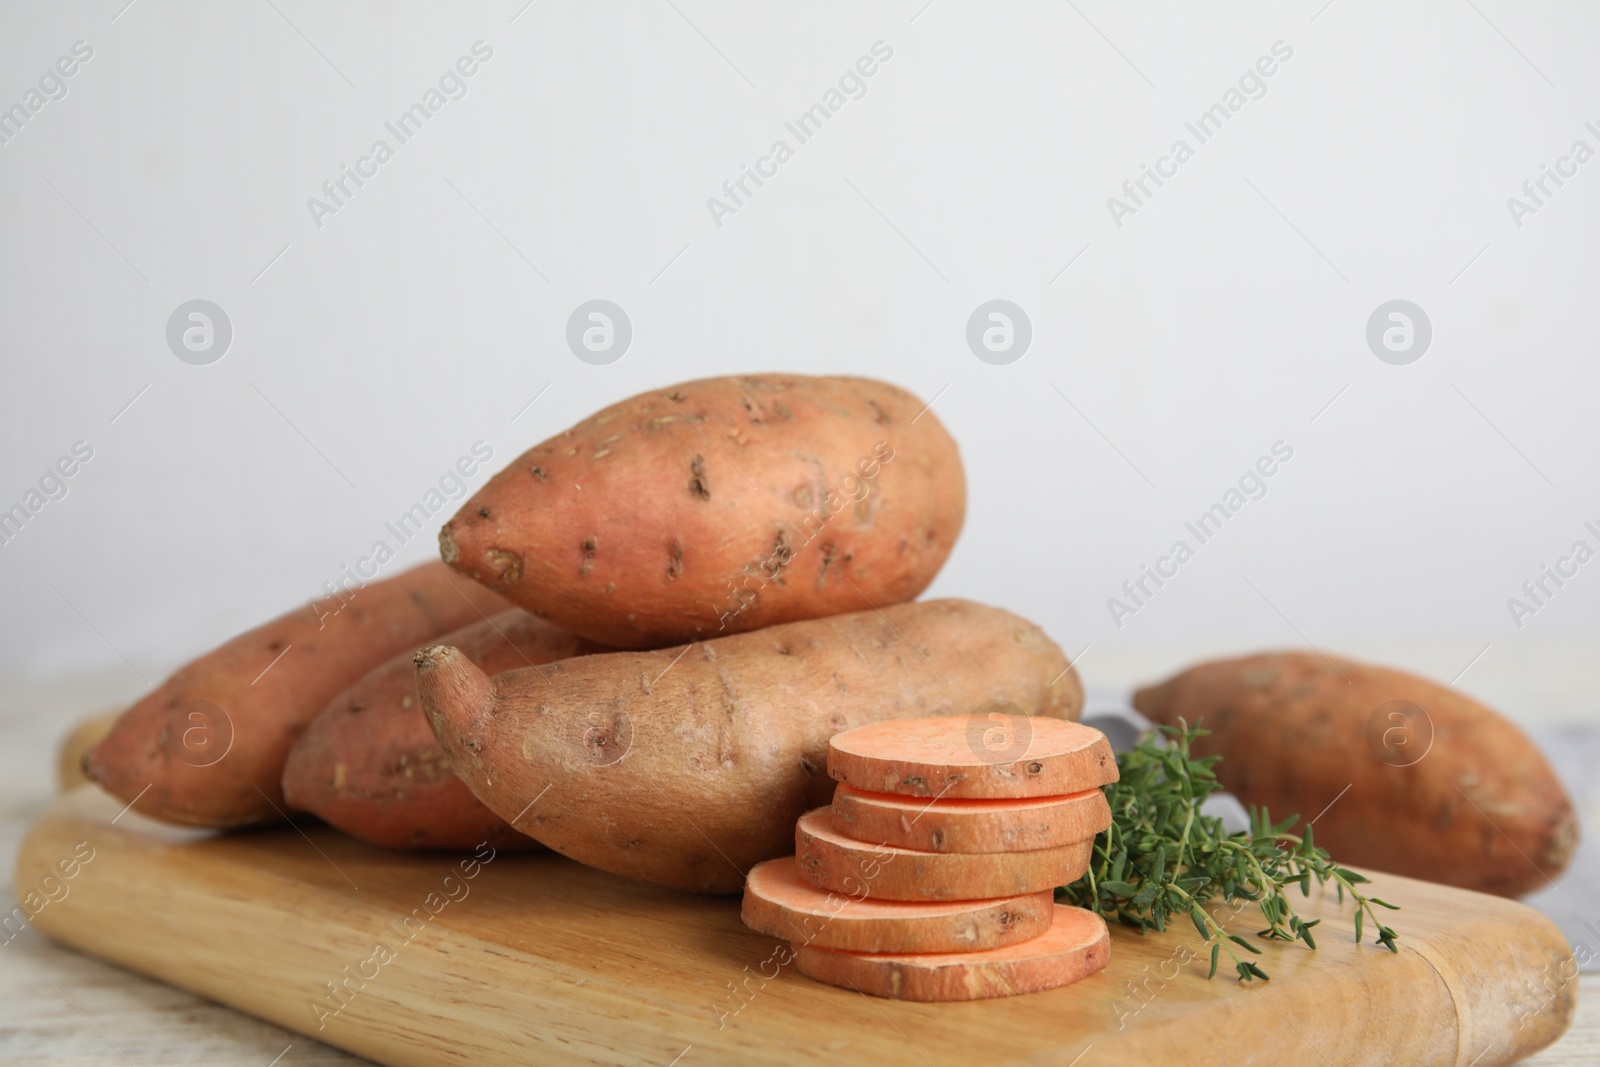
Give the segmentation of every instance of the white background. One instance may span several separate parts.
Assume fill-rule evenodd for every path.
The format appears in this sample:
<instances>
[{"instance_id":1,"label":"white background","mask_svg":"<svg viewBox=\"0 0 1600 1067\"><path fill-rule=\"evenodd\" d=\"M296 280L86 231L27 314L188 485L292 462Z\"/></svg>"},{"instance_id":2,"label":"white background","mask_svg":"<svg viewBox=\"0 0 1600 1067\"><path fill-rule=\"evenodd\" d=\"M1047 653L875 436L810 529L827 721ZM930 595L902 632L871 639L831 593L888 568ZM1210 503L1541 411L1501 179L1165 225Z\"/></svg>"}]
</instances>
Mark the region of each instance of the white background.
<instances>
[{"instance_id":1,"label":"white background","mask_svg":"<svg viewBox=\"0 0 1600 1067\"><path fill-rule=\"evenodd\" d=\"M1505 602L1600 520L1596 233L1600 161L1589 163L1518 229L1505 201L1570 148L1600 111L1596 8L1486 0L1188 5L934 3L758 5L713 2L425 4L110 0L0 9L0 107L10 107L80 39L95 55L0 153L0 510L13 505L79 439L95 456L0 554L0 671L33 682L102 674L131 696L187 657L316 593L480 439L495 449L495 467L603 404L684 378L768 369L877 375L923 395L962 444L970 490L967 528L931 594L975 597L1036 618L1102 686L1166 672L1191 653L1310 643L1411 666L1490 695L1517 670L1520 718L1597 716L1594 706L1539 707L1538 678L1596 671L1600 560L1589 564L1518 630ZM1105 603L1279 439L1295 457L1144 609L1117 628ZM755 159L880 39L894 56L737 214L715 225L706 200ZM494 57L320 229L305 203L376 139L479 39ZM1106 201L1157 157L1279 40L1294 56L1143 208L1116 227ZM633 346L609 367L580 363L563 341L568 314L593 297L616 301L633 321ZM980 363L964 340L968 315L991 298L1014 300L1032 318L1032 348L1008 367ZM223 306L235 333L226 357L208 367L180 363L164 340L168 315L194 297ZM1368 315L1395 297L1425 308L1435 336L1420 362L1392 367L1366 347ZM434 553L431 533L407 546L408 561Z\"/></svg>"}]
</instances>

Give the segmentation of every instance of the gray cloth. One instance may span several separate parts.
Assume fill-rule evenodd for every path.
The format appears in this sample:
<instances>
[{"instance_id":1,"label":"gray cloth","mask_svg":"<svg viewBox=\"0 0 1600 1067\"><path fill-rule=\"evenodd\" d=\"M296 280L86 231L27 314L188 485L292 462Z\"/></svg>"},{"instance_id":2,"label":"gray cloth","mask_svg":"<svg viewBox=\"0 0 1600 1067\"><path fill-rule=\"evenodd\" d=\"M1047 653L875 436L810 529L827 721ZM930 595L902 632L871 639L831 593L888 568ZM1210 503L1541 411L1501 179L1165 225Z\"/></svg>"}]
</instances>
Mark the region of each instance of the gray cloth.
<instances>
[{"instance_id":1,"label":"gray cloth","mask_svg":"<svg viewBox=\"0 0 1600 1067\"><path fill-rule=\"evenodd\" d=\"M1572 945L1582 972L1600 974L1600 848L1590 816L1600 810L1600 724L1575 724L1532 729L1528 731L1548 757L1567 788L1578 811L1582 841L1567 871L1548 887L1527 897L1525 901L1554 920Z\"/></svg>"}]
</instances>

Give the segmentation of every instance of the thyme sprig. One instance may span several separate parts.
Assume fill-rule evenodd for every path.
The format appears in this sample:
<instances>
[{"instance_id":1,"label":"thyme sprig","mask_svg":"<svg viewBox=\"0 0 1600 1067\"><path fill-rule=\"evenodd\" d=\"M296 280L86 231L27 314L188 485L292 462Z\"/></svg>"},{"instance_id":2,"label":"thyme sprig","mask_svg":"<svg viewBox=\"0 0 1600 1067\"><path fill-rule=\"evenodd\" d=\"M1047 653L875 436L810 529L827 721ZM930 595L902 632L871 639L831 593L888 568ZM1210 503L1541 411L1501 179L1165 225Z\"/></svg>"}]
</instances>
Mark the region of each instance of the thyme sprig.
<instances>
[{"instance_id":1,"label":"thyme sprig","mask_svg":"<svg viewBox=\"0 0 1600 1067\"><path fill-rule=\"evenodd\" d=\"M1221 818L1200 812L1203 802L1222 789L1212 768L1220 757L1195 758L1190 752L1193 741L1210 733L1180 720L1178 727L1161 726L1118 757L1120 780L1104 788L1114 818L1110 829L1097 837L1089 869L1077 882L1057 890L1057 900L1086 908L1141 931L1165 931L1169 922L1189 920L1211 950L1209 978L1216 974L1222 950L1227 950L1240 981L1270 980L1260 965L1238 953L1261 955L1258 946L1228 930L1205 905L1218 898L1239 910L1254 903L1268 924L1256 936L1270 940L1303 942L1311 949L1317 948L1312 930L1321 920L1304 920L1296 911L1287 890L1295 885L1308 898L1313 880L1320 886L1333 882L1341 905L1347 892L1355 903L1354 928L1358 944L1368 919L1377 932L1374 942L1396 952L1396 932L1381 922L1374 907L1397 910L1397 906L1356 889L1370 880L1333 862L1328 853L1315 845L1311 825L1295 835L1299 815L1275 824L1266 810L1250 808L1250 830L1229 834Z\"/></svg>"}]
</instances>

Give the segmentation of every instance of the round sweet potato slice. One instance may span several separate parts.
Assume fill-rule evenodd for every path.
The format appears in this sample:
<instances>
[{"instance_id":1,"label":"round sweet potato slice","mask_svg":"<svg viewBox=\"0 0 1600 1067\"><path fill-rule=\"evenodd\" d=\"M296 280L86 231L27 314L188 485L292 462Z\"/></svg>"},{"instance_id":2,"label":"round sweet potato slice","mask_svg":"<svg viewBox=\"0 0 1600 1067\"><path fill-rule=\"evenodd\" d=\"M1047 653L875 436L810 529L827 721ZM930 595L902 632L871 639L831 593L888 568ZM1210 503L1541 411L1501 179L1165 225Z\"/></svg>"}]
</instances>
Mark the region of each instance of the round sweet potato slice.
<instances>
[{"instance_id":1,"label":"round sweet potato slice","mask_svg":"<svg viewBox=\"0 0 1600 1067\"><path fill-rule=\"evenodd\" d=\"M1101 789L1090 789L1060 797L1001 799L927 799L867 792L842 784L837 787L830 812L833 830L858 840L929 852L970 853L1014 852L1057 847L1091 839L1111 825L1111 810Z\"/></svg>"},{"instance_id":2,"label":"round sweet potato slice","mask_svg":"<svg viewBox=\"0 0 1600 1067\"><path fill-rule=\"evenodd\" d=\"M794 857L785 857L760 863L748 874L741 913L744 924L757 931L800 945L860 952L969 952L1005 946L1038 937L1050 929L1054 906L1051 890L987 900L939 902L898 902L846 896L813 887L800 873Z\"/></svg>"},{"instance_id":3,"label":"round sweet potato slice","mask_svg":"<svg viewBox=\"0 0 1600 1067\"><path fill-rule=\"evenodd\" d=\"M977 854L924 852L855 840L832 829L830 808L818 808L801 817L796 826L797 863L802 875L817 887L850 895L897 901L980 900L1042 891L1074 882L1086 871L1093 845L1093 838L1069 845L1020 852Z\"/></svg>"},{"instance_id":4,"label":"round sweet potato slice","mask_svg":"<svg viewBox=\"0 0 1600 1067\"><path fill-rule=\"evenodd\" d=\"M835 780L865 791L942 798L1015 798L1059 796L1094 788L1117 780L1118 772L1113 751L1102 732L1076 722L1052 721L1023 714L978 713L957 720L932 718L874 723L838 734L829 742L828 771Z\"/></svg>"},{"instance_id":5,"label":"round sweet potato slice","mask_svg":"<svg viewBox=\"0 0 1600 1067\"><path fill-rule=\"evenodd\" d=\"M1036 992L1066 986L1105 968L1110 958L1109 934L1104 920L1092 911L1056 904L1051 928L1040 937L1004 947L969 953L877 954L853 953L812 946L796 946L796 969L815 980L881 997L927 1002L968 1001Z\"/></svg>"}]
</instances>

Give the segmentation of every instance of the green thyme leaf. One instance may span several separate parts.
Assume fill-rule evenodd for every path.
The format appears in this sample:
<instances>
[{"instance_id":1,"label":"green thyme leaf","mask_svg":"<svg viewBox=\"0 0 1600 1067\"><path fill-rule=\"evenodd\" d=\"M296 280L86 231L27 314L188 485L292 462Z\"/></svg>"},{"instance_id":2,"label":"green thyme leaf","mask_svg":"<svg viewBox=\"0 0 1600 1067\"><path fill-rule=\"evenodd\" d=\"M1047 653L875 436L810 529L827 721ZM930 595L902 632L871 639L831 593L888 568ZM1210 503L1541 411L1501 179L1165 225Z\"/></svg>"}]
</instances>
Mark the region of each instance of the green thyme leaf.
<instances>
[{"instance_id":1,"label":"green thyme leaf","mask_svg":"<svg viewBox=\"0 0 1600 1067\"><path fill-rule=\"evenodd\" d=\"M1240 957L1235 947L1259 955L1258 946L1225 928L1222 909L1208 914L1206 904L1218 900L1236 905L1226 923L1236 922L1243 904L1253 904L1268 926L1256 933L1262 940L1303 941L1309 950L1317 948L1311 930L1320 920L1302 920L1286 891L1295 885L1309 898L1313 878L1320 887L1330 882L1341 907L1347 891L1354 906L1355 941L1360 942L1368 918L1376 932L1375 943L1397 953L1396 932L1377 921L1375 907L1397 910L1394 904L1362 894L1356 887L1369 882L1362 874L1336 865L1326 851L1316 846L1309 825L1297 836L1298 815L1276 823L1267 809L1250 809L1250 831L1229 834L1219 818L1201 812L1204 801L1222 789L1213 769L1219 757L1193 757L1192 745L1209 732L1181 721L1178 726L1161 726L1118 757L1120 780L1103 788L1112 811L1112 826L1096 839L1089 869L1078 881L1057 890L1057 900L1089 909L1143 933L1166 931L1169 920L1187 915L1200 938L1211 947L1210 978L1215 976L1223 949L1229 953L1240 981L1270 980L1258 963Z\"/></svg>"}]
</instances>

